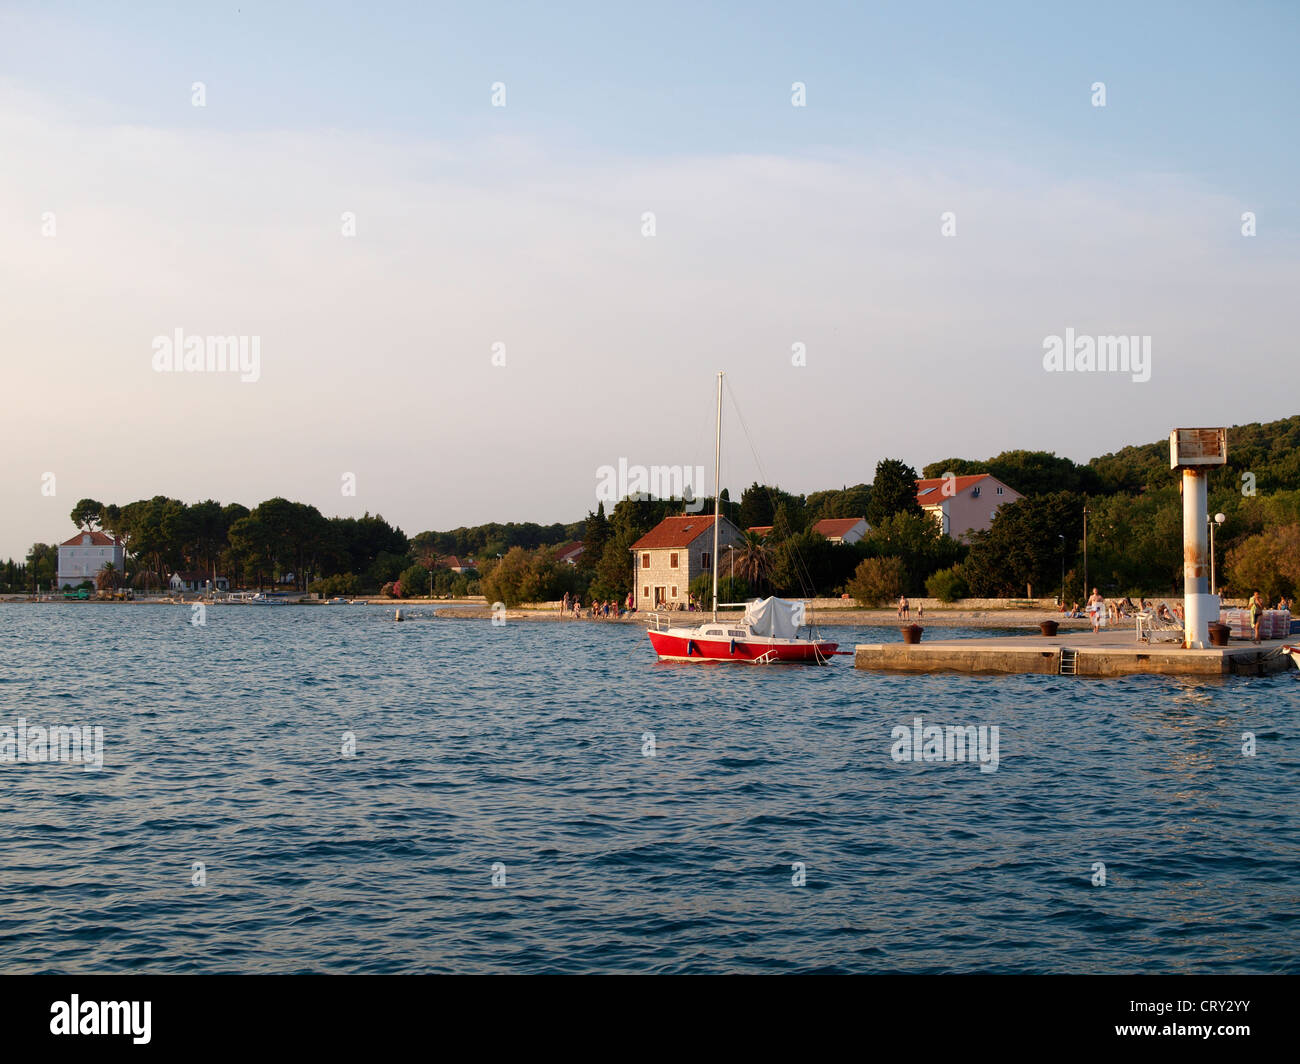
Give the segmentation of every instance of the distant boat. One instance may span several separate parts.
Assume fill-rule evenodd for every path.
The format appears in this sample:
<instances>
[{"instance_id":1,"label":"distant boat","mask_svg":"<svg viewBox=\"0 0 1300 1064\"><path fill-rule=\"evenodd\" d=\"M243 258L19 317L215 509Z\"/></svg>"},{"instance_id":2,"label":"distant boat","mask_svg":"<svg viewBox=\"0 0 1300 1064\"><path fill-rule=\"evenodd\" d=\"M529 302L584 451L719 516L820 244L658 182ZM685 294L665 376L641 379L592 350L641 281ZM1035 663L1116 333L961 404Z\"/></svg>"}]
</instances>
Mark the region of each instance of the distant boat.
<instances>
[{"instance_id":1,"label":"distant boat","mask_svg":"<svg viewBox=\"0 0 1300 1064\"><path fill-rule=\"evenodd\" d=\"M837 652L838 643L797 636L802 623L803 605L775 598L758 600L745 604L745 615L740 621L718 622L718 564L712 568L712 622L696 627L662 627L658 614L652 614L654 625L647 634L659 659L689 662L732 661L756 664L783 663L827 664ZM720 463L723 372L717 373L717 410L715 432L715 504L712 558L718 559L720 512Z\"/></svg>"}]
</instances>

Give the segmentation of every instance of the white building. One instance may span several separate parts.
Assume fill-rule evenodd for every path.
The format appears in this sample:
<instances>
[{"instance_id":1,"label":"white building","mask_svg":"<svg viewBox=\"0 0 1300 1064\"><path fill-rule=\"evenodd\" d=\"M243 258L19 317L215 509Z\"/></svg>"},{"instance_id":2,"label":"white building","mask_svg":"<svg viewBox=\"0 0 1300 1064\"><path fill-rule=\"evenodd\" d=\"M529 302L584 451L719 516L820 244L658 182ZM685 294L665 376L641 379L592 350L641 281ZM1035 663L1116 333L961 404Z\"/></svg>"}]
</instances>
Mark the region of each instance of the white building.
<instances>
[{"instance_id":1,"label":"white building","mask_svg":"<svg viewBox=\"0 0 1300 1064\"><path fill-rule=\"evenodd\" d=\"M832 543L841 544L851 544L862 540L867 534L869 529L865 518L831 518L819 521L814 525L812 530L822 535Z\"/></svg>"},{"instance_id":2,"label":"white building","mask_svg":"<svg viewBox=\"0 0 1300 1064\"><path fill-rule=\"evenodd\" d=\"M212 589L220 591L229 591L229 583L226 577L218 575L214 578L211 573L202 571L187 571L172 573L169 580L170 590L177 591L197 592Z\"/></svg>"},{"instance_id":3,"label":"white building","mask_svg":"<svg viewBox=\"0 0 1300 1064\"><path fill-rule=\"evenodd\" d=\"M930 514L944 533L956 539L966 540L970 532L988 530L1000 506L1020 500L1023 496L988 473L950 477L920 479L916 481L916 501L925 513Z\"/></svg>"},{"instance_id":4,"label":"white building","mask_svg":"<svg viewBox=\"0 0 1300 1064\"><path fill-rule=\"evenodd\" d=\"M110 561L120 574L124 571L125 554L123 542L100 531L83 531L58 546L57 584L60 588L78 585L87 580L93 584L98 573Z\"/></svg>"}]
</instances>

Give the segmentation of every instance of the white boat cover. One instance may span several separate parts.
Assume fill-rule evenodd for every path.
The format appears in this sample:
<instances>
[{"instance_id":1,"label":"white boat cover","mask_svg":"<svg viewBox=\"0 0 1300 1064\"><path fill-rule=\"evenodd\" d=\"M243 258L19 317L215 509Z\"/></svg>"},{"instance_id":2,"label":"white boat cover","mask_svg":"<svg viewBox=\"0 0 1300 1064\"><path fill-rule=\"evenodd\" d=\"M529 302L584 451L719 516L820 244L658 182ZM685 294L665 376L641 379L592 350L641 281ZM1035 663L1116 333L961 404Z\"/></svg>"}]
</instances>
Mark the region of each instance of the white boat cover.
<instances>
[{"instance_id":1,"label":"white boat cover","mask_svg":"<svg viewBox=\"0 0 1300 1064\"><path fill-rule=\"evenodd\" d=\"M751 601L746 606L744 620L754 634L759 636L788 639L796 637L798 627L803 623L804 602L791 602L774 597Z\"/></svg>"}]
</instances>

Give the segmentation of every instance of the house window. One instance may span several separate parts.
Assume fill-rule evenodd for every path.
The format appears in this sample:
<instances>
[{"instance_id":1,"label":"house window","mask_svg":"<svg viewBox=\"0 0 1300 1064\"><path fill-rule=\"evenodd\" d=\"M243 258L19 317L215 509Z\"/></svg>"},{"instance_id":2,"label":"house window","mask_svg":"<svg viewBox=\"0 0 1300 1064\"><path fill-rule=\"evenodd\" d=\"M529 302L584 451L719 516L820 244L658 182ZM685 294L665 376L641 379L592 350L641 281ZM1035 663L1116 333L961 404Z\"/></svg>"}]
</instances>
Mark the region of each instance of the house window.
<instances>
[{"instance_id":1,"label":"house window","mask_svg":"<svg viewBox=\"0 0 1300 1064\"><path fill-rule=\"evenodd\" d=\"M641 566L644 570L650 568L650 554L646 552L641 554Z\"/></svg>"},{"instance_id":2,"label":"house window","mask_svg":"<svg viewBox=\"0 0 1300 1064\"><path fill-rule=\"evenodd\" d=\"M996 493L999 495L1003 495L1004 491L1003 487L996 487Z\"/></svg>"},{"instance_id":3,"label":"house window","mask_svg":"<svg viewBox=\"0 0 1300 1064\"><path fill-rule=\"evenodd\" d=\"M648 599L650 594L650 590L648 586L643 586L642 599Z\"/></svg>"},{"instance_id":4,"label":"house window","mask_svg":"<svg viewBox=\"0 0 1300 1064\"><path fill-rule=\"evenodd\" d=\"M980 486L975 486L972 490L972 497L979 497L980 493Z\"/></svg>"},{"instance_id":5,"label":"house window","mask_svg":"<svg viewBox=\"0 0 1300 1064\"><path fill-rule=\"evenodd\" d=\"M670 568L677 568L679 555L675 552L670 553Z\"/></svg>"},{"instance_id":6,"label":"house window","mask_svg":"<svg viewBox=\"0 0 1300 1064\"><path fill-rule=\"evenodd\" d=\"M711 553L703 553L701 557L701 565L704 570L710 570L711 566Z\"/></svg>"},{"instance_id":7,"label":"house window","mask_svg":"<svg viewBox=\"0 0 1300 1064\"><path fill-rule=\"evenodd\" d=\"M671 586L671 597L675 600L678 596L678 589L676 585Z\"/></svg>"}]
</instances>

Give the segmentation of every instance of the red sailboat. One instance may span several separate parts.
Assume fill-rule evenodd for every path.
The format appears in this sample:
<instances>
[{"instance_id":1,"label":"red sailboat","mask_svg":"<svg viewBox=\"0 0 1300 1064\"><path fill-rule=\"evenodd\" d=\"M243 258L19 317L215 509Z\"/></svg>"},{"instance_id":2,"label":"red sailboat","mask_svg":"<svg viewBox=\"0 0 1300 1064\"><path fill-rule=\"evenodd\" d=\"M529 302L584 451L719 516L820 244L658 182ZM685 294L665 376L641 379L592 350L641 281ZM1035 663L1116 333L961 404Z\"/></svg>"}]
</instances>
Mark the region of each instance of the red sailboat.
<instances>
[{"instance_id":1,"label":"red sailboat","mask_svg":"<svg viewBox=\"0 0 1300 1064\"><path fill-rule=\"evenodd\" d=\"M656 614L656 627L648 630L648 636L660 660L704 662L713 661L735 661L756 664L780 663L827 664L837 652L838 643L798 637L803 603L770 598L746 604L744 619L717 622L715 609L714 621L697 627L661 627Z\"/></svg>"},{"instance_id":2,"label":"red sailboat","mask_svg":"<svg viewBox=\"0 0 1300 1064\"><path fill-rule=\"evenodd\" d=\"M688 662L730 661L757 664L781 663L827 664L837 652L838 644L811 637L801 637L799 633L804 627L804 603L771 598L744 603L726 603L727 607L744 605L745 613L741 620L718 621L718 563L712 563L712 621L696 627L666 626L657 613L651 615L653 627L648 630L648 636L659 659ZM715 479L712 559L718 559L720 516L720 457L723 372L718 372L717 417L715 436Z\"/></svg>"}]
</instances>

